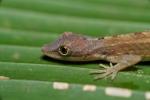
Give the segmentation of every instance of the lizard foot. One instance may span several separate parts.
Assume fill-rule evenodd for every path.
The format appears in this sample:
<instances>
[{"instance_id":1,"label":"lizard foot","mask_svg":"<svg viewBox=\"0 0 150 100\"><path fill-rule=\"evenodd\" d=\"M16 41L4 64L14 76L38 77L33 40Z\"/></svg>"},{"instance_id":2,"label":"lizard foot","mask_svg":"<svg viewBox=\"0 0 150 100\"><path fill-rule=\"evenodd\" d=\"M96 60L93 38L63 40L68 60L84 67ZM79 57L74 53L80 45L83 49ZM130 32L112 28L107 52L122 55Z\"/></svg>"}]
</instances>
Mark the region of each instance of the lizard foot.
<instances>
[{"instance_id":1,"label":"lizard foot","mask_svg":"<svg viewBox=\"0 0 150 100\"><path fill-rule=\"evenodd\" d=\"M93 71L89 74L92 74L97 75L93 78L96 80L104 78L112 77L110 78L113 80L117 74L118 71L115 70L113 65L112 64L111 62L110 65L111 66L107 66L103 64L99 64L100 67L104 69L102 69L94 71Z\"/></svg>"}]
</instances>

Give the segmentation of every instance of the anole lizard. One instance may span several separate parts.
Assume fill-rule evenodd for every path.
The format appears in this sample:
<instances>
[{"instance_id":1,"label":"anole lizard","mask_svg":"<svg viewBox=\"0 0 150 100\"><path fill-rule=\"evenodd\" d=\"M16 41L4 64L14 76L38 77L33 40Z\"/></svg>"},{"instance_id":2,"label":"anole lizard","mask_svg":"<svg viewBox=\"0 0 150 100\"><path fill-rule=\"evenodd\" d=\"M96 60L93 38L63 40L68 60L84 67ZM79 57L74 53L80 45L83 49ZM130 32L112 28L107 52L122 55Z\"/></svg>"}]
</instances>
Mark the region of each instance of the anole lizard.
<instances>
[{"instance_id":1,"label":"anole lizard","mask_svg":"<svg viewBox=\"0 0 150 100\"><path fill-rule=\"evenodd\" d=\"M54 43L43 45L42 50L45 55L55 59L61 60L72 61L85 61L104 60L110 62L110 66L106 66L102 64L100 65L104 68L103 69L92 72L93 73L97 74L94 79L106 78L104 77L110 77L110 75L113 80L119 71L124 69L130 66L132 66L136 64L141 61L146 61L150 60L150 32L146 32L130 33L131 34L113 36L101 38L92 38L72 33L73 32L64 32L62 36L60 36L58 40L57 39ZM116 63L113 67L112 63Z\"/></svg>"}]
</instances>

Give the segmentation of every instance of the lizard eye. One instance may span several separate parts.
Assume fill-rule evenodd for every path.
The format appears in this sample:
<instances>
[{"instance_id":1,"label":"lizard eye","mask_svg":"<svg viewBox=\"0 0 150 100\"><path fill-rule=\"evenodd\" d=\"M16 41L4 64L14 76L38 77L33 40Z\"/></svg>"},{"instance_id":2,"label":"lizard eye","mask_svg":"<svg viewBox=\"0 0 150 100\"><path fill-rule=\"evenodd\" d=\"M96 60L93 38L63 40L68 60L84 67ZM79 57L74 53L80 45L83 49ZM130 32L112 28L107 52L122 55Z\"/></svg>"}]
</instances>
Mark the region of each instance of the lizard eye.
<instances>
[{"instance_id":1,"label":"lizard eye","mask_svg":"<svg viewBox=\"0 0 150 100\"><path fill-rule=\"evenodd\" d=\"M59 49L59 53L64 56L68 55L70 50L70 49L65 46L60 46Z\"/></svg>"}]
</instances>

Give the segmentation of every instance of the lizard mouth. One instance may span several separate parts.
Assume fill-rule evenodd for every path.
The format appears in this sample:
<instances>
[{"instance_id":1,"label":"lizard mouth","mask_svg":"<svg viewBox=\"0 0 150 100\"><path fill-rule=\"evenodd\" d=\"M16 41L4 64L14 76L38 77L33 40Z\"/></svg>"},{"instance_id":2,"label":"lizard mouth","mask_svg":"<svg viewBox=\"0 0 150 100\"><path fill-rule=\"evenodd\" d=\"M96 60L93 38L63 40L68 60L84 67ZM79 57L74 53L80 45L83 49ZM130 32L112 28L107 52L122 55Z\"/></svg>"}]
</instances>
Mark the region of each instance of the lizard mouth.
<instances>
[{"instance_id":1,"label":"lizard mouth","mask_svg":"<svg viewBox=\"0 0 150 100\"><path fill-rule=\"evenodd\" d=\"M44 54L45 55L51 58L61 60L63 58L57 54L59 53L53 52L43 52Z\"/></svg>"},{"instance_id":2,"label":"lizard mouth","mask_svg":"<svg viewBox=\"0 0 150 100\"><path fill-rule=\"evenodd\" d=\"M56 52L50 51L48 46L43 46L41 50L42 50L43 54L49 57L56 59L60 59L61 58Z\"/></svg>"}]
</instances>

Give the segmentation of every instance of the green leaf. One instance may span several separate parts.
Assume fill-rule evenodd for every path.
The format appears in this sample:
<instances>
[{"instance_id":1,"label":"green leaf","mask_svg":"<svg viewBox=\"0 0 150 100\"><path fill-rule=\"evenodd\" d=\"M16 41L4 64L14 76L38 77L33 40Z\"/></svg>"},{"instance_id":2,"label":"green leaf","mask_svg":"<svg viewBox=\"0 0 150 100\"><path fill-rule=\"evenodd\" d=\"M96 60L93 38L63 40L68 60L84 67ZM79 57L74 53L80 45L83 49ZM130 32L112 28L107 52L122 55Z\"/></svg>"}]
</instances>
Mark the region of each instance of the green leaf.
<instances>
[{"instance_id":1,"label":"green leaf","mask_svg":"<svg viewBox=\"0 0 150 100\"><path fill-rule=\"evenodd\" d=\"M83 100L91 99L98 100L101 98L104 98L108 100L126 100L126 99L131 100L133 99L140 100L145 98L143 93L136 91L131 91L132 95L130 98L130 99L127 98L129 97L115 97L117 98L110 97L105 94L105 90L106 91L104 87L97 87L96 90L92 91L88 91L84 90L83 91L84 85L76 84L69 84L69 86L67 89L61 90L58 89L54 87L54 84L56 83L50 82L33 81L17 80L12 80L8 81L0 81L0 89L1 99L9 100L16 99L26 100L29 99L36 100L40 100L42 99L47 100L51 99L58 100L62 99L67 100L76 100L75 96L79 98L79 97Z\"/></svg>"},{"instance_id":2,"label":"green leaf","mask_svg":"<svg viewBox=\"0 0 150 100\"><path fill-rule=\"evenodd\" d=\"M150 29L150 11L149 0L117 0L113 1L107 0L1 0L0 3L0 80L0 100L5 100L20 99L24 100L31 99L39 100L43 99L46 100L50 99L57 100L61 99L64 100L69 99L73 100L78 98L82 100L92 99L97 100L102 99L115 100L126 99L141 100L149 97L145 94L150 90L150 73L149 62L143 62L138 64L133 67L121 72L117 75L116 79L112 81L104 79L96 81L92 80L94 76L89 75L90 72L99 68L97 64L102 63L108 64L107 62L103 62L99 61L91 62L77 63L60 61L45 57L41 51L42 46L57 39L63 32L68 31L78 33L95 37L110 36L110 35L123 34L134 32L145 31ZM106 93L106 90L110 87L115 87L115 89L122 88L128 90L126 94L131 93L128 97L124 97L125 93L112 91L111 94ZM53 85L56 82L64 82L70 85L66 90L55 89ZM83 90L84 86L88 84L95 85L96 90L92 91L87 91ZM10 80L2 80L6 77L10 78ZM116 93L116 97L113 93ZM122 94L123 96L119 95Z\"/></svg>"},{"instance_id":3,"label":"green leaf","mask_svg":"<svg viewBox=\"0 0 150 100\"><path fill-rule=\"evenodd\" d=\"M104 79L99 81L95 81L93 80L93 76L89 75L90 72L96 70L94 69L86 67L88 68L75 67L78 65L75 66L67 64L65 65L60 64L62 63L55 65L57 64L36 64L22 63L0 62L0 73L4 76L8 77L11 79L20 79L33 80L46 81L50 81L54 82L56 81L72 83L83 84L94 84L98 86L108 86L128 88L136 90L145 90L150 89L149 84L150 76L149 76L150 74L146 74L147 71L150 71L150 69L146 68L146 66L138 66L141 67L145 67L142 69L138 70L138 72L120 72L115 81L107 80ZM141 72L145 74L138 73ZM143 69L145 68L146 70ZM85 64L84 66L86 66ZM144 83L144 87L143 85Z\"/></svg>"},{"instance_id":4,"label":"green leaf","mask_svg":"<svg viewBox=\"0 0 150 100\"><path fill-rule=\"evenodd\" d=\"M94 35L95 33L95 35L99 33L115 33L120 32L139 31L148 30L150 26L148 23L134 22L123 21L107 19L101 19L76 17L72 16L57 15L51 14L46 14L38 13L30 11L24 11L16 9L2 8L0 10L0 27L5 28L13 29L26 30L32 31L47 32L53 32L60 33L66 31L70 31L82 33L90 33Z\"/></svg>"}]
</instances>

